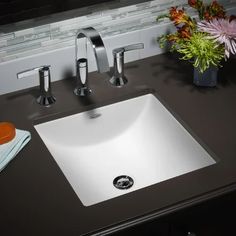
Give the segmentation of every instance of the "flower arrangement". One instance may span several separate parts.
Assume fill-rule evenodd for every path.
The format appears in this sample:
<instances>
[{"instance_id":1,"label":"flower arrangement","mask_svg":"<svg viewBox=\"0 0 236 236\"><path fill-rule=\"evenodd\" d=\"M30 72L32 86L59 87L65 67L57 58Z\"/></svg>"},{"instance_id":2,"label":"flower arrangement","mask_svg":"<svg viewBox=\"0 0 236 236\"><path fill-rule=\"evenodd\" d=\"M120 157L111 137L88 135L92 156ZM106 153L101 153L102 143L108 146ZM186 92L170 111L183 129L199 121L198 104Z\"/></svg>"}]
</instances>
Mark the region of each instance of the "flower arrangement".
<instances>
[{"instance_id":1,"label":"flower arrangement","mask_svg":"<svg viewBox=\"0 0 236 236\"><path fill-rule=\"evenodd\" d=\"M194 67L196 67L202 73L211 66L220 67L223 59L227 60L231 54L236 54L236 16L227 16L224 7L216 1L213 1L209 4L204 4L202 0L188 0L188 5L193 8L198 12L198 21L187 14L184 8L175 7L171 7L169 13L158 17L157 20L167 16L173 23L176 28L176 32L169 34L165 34L158 38L158 42L162 48L169 44L171 52L176 51L182 55L181 59L191 61Z\"/></svg>"}]
</instances>

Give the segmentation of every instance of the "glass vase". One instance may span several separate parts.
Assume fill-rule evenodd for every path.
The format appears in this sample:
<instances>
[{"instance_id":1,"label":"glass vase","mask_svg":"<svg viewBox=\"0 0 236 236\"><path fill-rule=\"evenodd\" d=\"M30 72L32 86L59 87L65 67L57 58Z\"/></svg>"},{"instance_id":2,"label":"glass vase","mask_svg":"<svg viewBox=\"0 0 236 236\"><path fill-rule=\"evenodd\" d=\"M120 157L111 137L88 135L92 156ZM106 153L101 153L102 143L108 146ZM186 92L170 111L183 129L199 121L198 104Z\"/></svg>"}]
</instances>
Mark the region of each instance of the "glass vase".
<instances>
[{"instance_id":1,"label":"glass vase","mask_svg":"<svg viewBox=\"0 0 236 236\"><path fill-rule=\"evenodd\" d=\"M209 87L215 87L217 84L217 82L218 68L213 66L211 66L207 69L202 73L201 73L199 69L194 67L194 78L193 83L198 86Z\"/></svg>"}]
</instances>

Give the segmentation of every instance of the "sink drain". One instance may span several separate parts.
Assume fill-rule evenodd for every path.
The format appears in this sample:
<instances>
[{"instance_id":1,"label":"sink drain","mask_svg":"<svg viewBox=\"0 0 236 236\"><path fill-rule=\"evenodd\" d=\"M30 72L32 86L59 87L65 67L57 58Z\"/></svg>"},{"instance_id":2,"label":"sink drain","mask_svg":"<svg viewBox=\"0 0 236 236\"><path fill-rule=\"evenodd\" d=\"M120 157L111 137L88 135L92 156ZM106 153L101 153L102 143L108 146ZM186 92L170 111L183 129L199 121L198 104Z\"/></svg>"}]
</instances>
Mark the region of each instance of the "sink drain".
<instances>
[{"instance_id":1,"label":"sink drain","mask_svg":"<svg viewBox=\"0 0 236 236\"><path fill-rule=\"evenodd\" d=\"M116 177L113 181L113 185L118 189L123 190L128 189L132 187L134 183L133 179L129 176L125 175L123 175Z\"/></svg>"}]
</instances>

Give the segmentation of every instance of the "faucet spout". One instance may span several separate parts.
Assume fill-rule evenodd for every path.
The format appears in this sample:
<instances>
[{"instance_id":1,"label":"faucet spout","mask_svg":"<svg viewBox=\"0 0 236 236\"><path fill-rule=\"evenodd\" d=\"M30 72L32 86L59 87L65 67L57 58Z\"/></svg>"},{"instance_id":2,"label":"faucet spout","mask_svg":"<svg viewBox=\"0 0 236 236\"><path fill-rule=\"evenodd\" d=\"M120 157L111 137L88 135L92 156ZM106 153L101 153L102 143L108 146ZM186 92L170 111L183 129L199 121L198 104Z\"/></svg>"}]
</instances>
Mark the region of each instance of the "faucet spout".
<instances>
[{"instance_id":1,"label":"faucet spout","mask_svg":"<svg viewBox=\"0 0 236 236\"><path fill-rule=\"evenodd\" d=\"M76 44L75 42L76 48L75 47L76 53L75 54L76 60L77 62L78 58L78 50L77 39L84 38L84 37L88 39L90 42L92 46L97 64L98 72L103 73L109 71L109 65L106 50L103 42L101 37L97 31L92 27L87 27L89 28L81 29L79 30L76 35Z\"/></svg>"},{"instance_id":2,"label":"faucet spout","mask_svg":"<svg viewBox=\"0 0 236 236\"><path fill-rule=\"evenodd\" d=\"M88 28L80 29L77 33L75 39L75 57L76 73L76 77L78 85L75 89L74 92L77 96L86 96L90 94L91 90L88 85L88 70L87 56L86 54L86 58L78 58L78 39L84 38L87 39L91 43L95 57L97 66L98 72L103 73L109 71L109 64L105 47L103 43L103 41L100 35L94 28L90 27ZM87 40L85 43L86 53L87 55Z\"/></svg>"}]
</instances>

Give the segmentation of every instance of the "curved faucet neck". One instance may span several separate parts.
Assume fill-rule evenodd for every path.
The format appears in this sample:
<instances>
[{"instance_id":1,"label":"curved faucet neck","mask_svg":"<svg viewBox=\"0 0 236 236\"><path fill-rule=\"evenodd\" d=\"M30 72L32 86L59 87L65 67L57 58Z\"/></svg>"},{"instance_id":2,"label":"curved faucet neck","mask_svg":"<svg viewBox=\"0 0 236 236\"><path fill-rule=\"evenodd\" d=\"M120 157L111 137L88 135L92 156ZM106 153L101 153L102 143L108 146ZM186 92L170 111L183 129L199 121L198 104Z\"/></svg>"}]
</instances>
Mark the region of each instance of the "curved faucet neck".
<instances>
[{"instance_id":1,"label":"curved faucet neck","mask_svg":"<svg viewBox=\"0 0 236 236\"><path fill-rule=\"evenodd\" d=\"M101 73L109 71L109 65L106 50L102 39L99 33L92 27L88 27L88 28L81 29L76 33L75 44L75 58L77 63L78 57L78 48L77 39L83 38L87 38L91 44L93 49L97 65L98 71Z\"/></svg>"}]
</instances>

